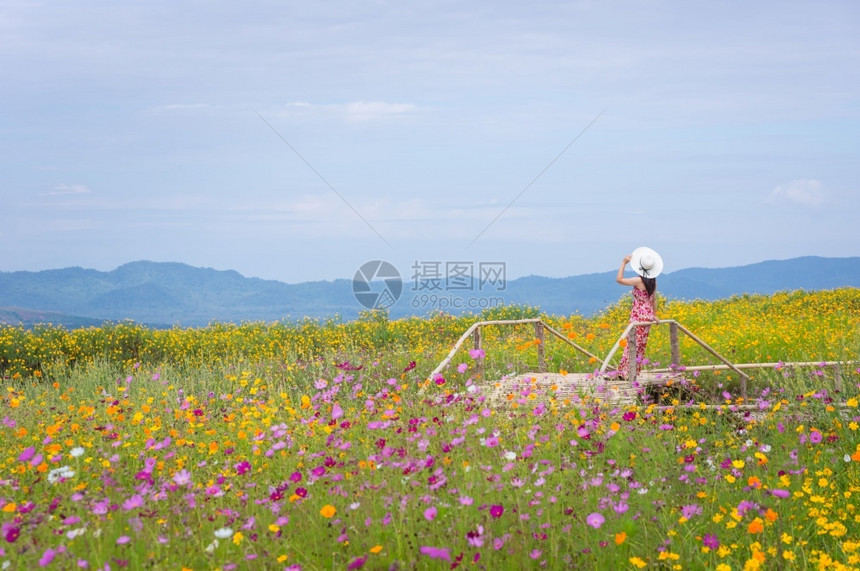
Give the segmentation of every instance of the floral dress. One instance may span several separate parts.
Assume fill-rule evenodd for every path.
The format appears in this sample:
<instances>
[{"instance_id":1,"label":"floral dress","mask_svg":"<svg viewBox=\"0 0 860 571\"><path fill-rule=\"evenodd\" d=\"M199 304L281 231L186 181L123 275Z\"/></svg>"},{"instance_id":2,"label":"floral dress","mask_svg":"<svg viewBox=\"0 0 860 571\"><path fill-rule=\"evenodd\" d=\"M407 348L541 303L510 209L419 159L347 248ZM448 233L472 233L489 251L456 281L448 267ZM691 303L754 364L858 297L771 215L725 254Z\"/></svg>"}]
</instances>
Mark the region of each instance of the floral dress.
<instances>
[{"instance_id":1,"label":"floral dress","mask_svg":"<svg viewBox=\"0 0 860 571\"><path fill-rule=\"evenodd\" d=\"M634 287L632 291L634 300L629 322L634 322L651 321L656 320L656 316L654 312L651 298L645 290ZM650 326L641 326L636 328L636 372L639 373L644 359L645 351L650 330ZM621 361L619 365L619 372L626 377L629 373L629 347L625 345Z\"/></svg>"}]
</instances>

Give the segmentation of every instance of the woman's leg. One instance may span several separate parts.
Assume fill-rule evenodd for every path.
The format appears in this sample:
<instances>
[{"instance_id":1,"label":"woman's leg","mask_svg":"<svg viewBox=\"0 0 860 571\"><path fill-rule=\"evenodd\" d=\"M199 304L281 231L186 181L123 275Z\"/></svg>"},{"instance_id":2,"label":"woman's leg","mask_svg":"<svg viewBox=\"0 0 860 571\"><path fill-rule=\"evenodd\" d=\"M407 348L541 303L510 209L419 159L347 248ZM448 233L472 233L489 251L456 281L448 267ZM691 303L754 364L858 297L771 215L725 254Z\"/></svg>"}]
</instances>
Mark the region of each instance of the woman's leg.
<instances>
[{"instance_id":1,"label":"woman's leg","mask_svg":"<svg viewBox=\"0 0 860 571\"><path fill-rule=\"evenodd\" d=\"M637 375L640 371L645 358L645 352L650 330L650 326L637 327L636 340L636 359Z\"/></svg>"}]
</instances>

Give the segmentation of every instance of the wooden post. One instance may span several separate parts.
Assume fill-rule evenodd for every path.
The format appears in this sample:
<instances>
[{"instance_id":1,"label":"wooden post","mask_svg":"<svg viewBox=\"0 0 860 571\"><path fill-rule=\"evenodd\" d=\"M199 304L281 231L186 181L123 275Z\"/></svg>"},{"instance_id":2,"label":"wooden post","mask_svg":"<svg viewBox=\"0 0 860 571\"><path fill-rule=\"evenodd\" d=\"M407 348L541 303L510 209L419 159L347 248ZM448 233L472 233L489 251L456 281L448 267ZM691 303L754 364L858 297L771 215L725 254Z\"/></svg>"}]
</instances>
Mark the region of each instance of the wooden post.
<instances>
[{"instance_id":1,"label":"wooden post","mask_svg":"<svg viewBox=\"0 0 860 571\"><path fill-rule=\"evenodd\" d=\"M545 343L545 334L542 322L537 322L534 324L535 332L535 337L538 342L537 346L538 364L538 372L546 372Z\"/></svg>"},{"instance_id":2,"label":"wooden post","mask_svg":"<svg viewBox=\"0 0 860 571\"><path fill-rule=\"evenodd\" d=\"M671 365L677 367L680 363L680 354L678 332L678 327L676 323L673 322L669 324L670 332L671 363Z\"/></svg>"},{"instance_id":3,"label":"wooden post","mask_svg":"<svg viewBox=\"0 0 860 571\"><path fill-rule=\"evenodd\" d=\"M636 336L638 326L633 326L628 334L628 379L631 384L636 381L637 367L638 367L637 358Z\"/></svg>"},{"instance_id":4,"label":"wooden post","mask_svg":"<svg viewBox=\"0 0 860 571\"><path fill-rule=\"evenodd\" d=\"M482 349L482 330L480 326L477 326L473 334L474 349L478 350ZM485 359L477 359L477 370L479 377L483 379L484 375L484 365Z\"/></svg>"},{"instance_id":5,"label":"wooden post","mask_svg":"<svg viewBox=\"0 0 860 571\"><path fill-rule=\"evenodd\" d=\"M839 363L837 363L834 368L834 377L835 389L840 392L843 390L843 387L841 371L841 367Z\"/></svg>"}]
</instances>

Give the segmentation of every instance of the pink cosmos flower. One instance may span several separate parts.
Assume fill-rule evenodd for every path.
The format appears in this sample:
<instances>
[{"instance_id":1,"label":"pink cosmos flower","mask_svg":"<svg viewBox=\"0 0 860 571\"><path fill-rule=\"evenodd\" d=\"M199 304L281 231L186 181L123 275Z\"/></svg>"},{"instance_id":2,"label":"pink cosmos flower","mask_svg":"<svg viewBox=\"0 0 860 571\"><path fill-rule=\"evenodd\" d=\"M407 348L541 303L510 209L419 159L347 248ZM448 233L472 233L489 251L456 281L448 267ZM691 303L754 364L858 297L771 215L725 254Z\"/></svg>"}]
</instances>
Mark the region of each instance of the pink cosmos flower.
<instances>
[{"instance_id":1,"label":"pink cosmos flower","mask_svg":"<svg viewBox=\"0 0 860 571\"><path fill-rule=\"evenodd\" d=\"M600 513L594 512L587 516L586 521L587 525L588 525L595 529L599 529L603 524L605 522L605 518Z\"/></svg>"},{"instance_id":2,"label":"pink cosmos flower","mask_svg":"<svg viewBox=\"0 0 860 571\"><path fill-rule=\"evenodd\" d=\"M443 548L428 546L422 546L419 550L421 554L425 555L433 559L443 559L450 562L451 560L450 554L448 548Z\"/></svg>"},{"instance_id":3,"label":"pink cosmos flower","mask_svg":"<svg viewBox=\"0 0 860 571\"><path fill-rule=\"evenodd\" d=\"M138 494L134 494L124 502L122 507L125 511L129 511L134 510L140 508L144 505L144 501L142 497Z\"/></svg>"},{"instance_id":4,"label":"pink cosmos flower","mask_svg":"<svg viewBox=\"0 0 860 571\"><path fill-rule=\"evenodd\" d=\"M438 512L436 507L435 506L431 506L424 511L424 517L429 521L433 521L437 515Z\"/></svg>"},{"instance_id":5,"label":"pink cosmos flower","mask_svg":"<svg viewBox=\"0 0 860 571\"><path fill-rule=\"evenodd\" d=\"M172 479L176 485L180 486L185 486L191 483L191 473L187 470L183 468L175 474Z\"/></svg>"},{"instance_id":6,"label":"pink cosmos flower","mask_svg":"<svg viewBox=\"0 0 860 571\"><path fill-rule=\"evenodd\" d=\"M681 512L683 517L688 520L696 515L700 515L702 512L702 508L697 504L690 504L682 506Z\"/></svg>"},{"instance_id":7,"label":"pink cosmos flower","mask_svg":"<svg viewBox=\"0 0 860 571\"><path fill-rule=\"evenodd\" d=\"M22 451L18 458L18 462L27 462L31 460L35 454L35 448L31 446Z\"/></svg>"},{"instance_id":8,"label":"pink cosmos flower","mask_svg":"<svg viewBox=\"0 0 860 571\"><path fill-rule=\"evenodd\" d=\"M499 518L503 515L504 511L504 507L501 505L491 505L490 508L490 515L495 519Z\"/></svg>"},{"instance_id":9,"label":"pink cosmos flower","mask_svg":"<svg viewBox=\"0 0 860 571\"><path fill-rule=\"evenodd\" d=\"M58 552L51 548L47 548L38 562L40 567L45 567L51 564Z\"/></svg>"}]
</instances>

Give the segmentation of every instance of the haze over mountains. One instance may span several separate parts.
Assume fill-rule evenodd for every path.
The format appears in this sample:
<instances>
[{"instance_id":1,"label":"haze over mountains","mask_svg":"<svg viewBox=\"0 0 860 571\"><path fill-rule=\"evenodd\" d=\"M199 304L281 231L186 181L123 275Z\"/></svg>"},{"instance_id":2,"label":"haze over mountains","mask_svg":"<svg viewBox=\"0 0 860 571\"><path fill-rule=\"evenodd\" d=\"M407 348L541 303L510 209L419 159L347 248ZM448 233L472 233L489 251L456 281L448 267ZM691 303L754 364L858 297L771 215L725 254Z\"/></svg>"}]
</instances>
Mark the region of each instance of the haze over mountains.
<instances>
[{"instance_id":1,"label":"haze over mountains","mask_svg":"<svg viewBox=\"0 0 860 571\"><path fill-rule=\"evenodd\" d=\"M352 278L292 284L243 276L236 272L194 267L182 263L137 261L107 272L77 267L33 272L0 272L0 323L31 325L42 322L77 327L128 319L155 326L203 326L213 321L267 321L338 317L349 321L365 309L354 296ZM561 315L578 314L591 315L615 303L629 291L614 282L615 271L561 278L530 276L496 283L479 290L477 277L471 289L453 288L427 281L413 282L404 274L399 300L388 308L391 318L423 314L440 309L451 313L478 312L497 303L539 306L544 313ZM714 300L746 293L766 294L795 289L815 290L860 286L860 257L844 258L803 257L728 268L688 268L661 275L657 289L669 298ZM372 281L369 285L383 292L386 282Z\"/></svg>"}]
</instances>

